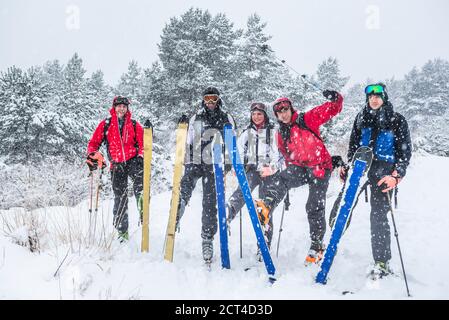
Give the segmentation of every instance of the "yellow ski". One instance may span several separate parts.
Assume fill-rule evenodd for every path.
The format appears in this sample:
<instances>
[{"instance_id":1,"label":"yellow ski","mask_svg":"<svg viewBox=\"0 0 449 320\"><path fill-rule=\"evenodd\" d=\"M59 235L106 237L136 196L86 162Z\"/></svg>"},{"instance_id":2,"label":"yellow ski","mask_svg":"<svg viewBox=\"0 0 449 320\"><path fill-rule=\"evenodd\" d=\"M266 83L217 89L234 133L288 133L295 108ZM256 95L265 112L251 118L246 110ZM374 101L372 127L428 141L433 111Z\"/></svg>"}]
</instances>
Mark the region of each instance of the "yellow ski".
<instances>
[{"instance_id":1,"label":"yellow ski","mask_svg":"<svg viewBox=\"0 0 449 320\"><path fill-rule=\"evenodd\" d=\"M153 130L151 122L147 120L144 126L144 150L143 183L143 191L142 210L141 214L142 220L142 233L141 252L149 252L149 215L150 199L151 173L152 151L153 134Z\"/></svg>"},{"instance_id":2,"label":"yellow ski","mask_svg":"<svg viewBox=\"0 0 449 320\"><path fill-rule=\"evenodd\" d=\"M168 261L173 262L176 221L177 211L180 199L180 185L183 166L185 154L188 123L187 124L187 119L184 115L179 122L176 134L176 149L174 170L173 179L173 184L171 202L169 217L166 233L165 246L165 253L164 258Z\"/></svg>"}]
</instances>

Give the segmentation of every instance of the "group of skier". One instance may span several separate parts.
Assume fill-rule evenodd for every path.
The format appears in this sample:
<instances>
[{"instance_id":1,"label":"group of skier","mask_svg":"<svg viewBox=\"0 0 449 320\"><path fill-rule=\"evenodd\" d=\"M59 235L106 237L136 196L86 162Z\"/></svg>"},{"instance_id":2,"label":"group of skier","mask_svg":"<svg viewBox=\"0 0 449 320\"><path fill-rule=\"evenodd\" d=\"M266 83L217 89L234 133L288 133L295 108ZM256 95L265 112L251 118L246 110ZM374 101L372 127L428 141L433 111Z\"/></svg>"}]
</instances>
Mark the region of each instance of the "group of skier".
<instances>
[{"instance_id":1,"label":"group of skier","mask_svg":"<svg viewBox=\"0 0 449 320\"><path fill-rule=\"evenodd\" d=\"M308 184L309 195L305 206L309 224L310 247L304 264L320 263L325 247L323 240L326 230L325 210L327 189L334 164L320 134L320 127L342 111L344 98L337 91L327 90L322 93L328 101L306 112L300 112L289 98L283 97L276 100L272 106L278 127L270 120L266 104L259 102L252 103L249 109L249 123L237 140L238 151L243 155L247 180L251 190L260 187L256 206L260 222L264 229L268 247L270 247L273 234L273 212L290 190ZM390 207L389 198L385 195L391 192L404 177L411 157L411 143L407 122L403 116L394 111L383 83L367 85L365 90L366 104L356 117L351 134L347 158L350 163L358 147L367 146L373 150L374 157L368 175L371 191L371 241L375 272L383 277L391 272L388 263L391 258L390 241L390 229L387 217ZM232 116L224 110L219 90L209 86L203 93L200 109L189 119L184 173L181 180L180 197L176 220L177 227L184 214L197 182L201 177L203 190L202 211L202 253L205 261L211 261L213 254L213 240L217 230L217 204L212 156L212 145L218 131L223 136L224 125L231 124L235 129L235 122ZM102 156L99 151L102 141L106 142L108 156L111 164L111 175L114 194L114 225L121 241L128 240L128 221L127 204L128 176L133 180L133 188L139 208L142 202L143 176L143 129L139 122L131 119L130 102L127 98L119 96L114 98L110 112L111 117L100 122L89 143L87 161L90 169L94 170ZM231 222L245 204L241 190L237 188L227 202L227 221ZM339 173L342 180L346 179L347 168L341 165ZM225 173L231 171L231 165L225 164Z\"/></svg>"}]
</instances>

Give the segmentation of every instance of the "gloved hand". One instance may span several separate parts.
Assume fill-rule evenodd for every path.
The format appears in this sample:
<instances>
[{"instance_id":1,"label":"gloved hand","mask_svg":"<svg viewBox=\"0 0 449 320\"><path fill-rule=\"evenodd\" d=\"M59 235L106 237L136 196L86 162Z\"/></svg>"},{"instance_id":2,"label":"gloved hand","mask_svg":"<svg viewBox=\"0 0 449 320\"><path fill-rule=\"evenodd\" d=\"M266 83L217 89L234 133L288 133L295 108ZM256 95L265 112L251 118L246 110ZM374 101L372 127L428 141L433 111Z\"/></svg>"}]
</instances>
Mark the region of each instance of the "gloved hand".
<instances>
[{"instance_id":1,"label":"gloved hand","mask_svg":"<svg viewBox=\"0 0 449 320\"><path fill-rule=\"evenodd\" d=\"M331 90L326 90L322 92L324 97L332 102L338 101L337 100L339 96L339 93L337 91Z\"/></svg>"},{"instance_id":2,"label":"gloved hand","mask_svg":"<svg viewBox=\"0 0 449 320\"><path fill-rule=\"evenodd\" d=\"M91 152L87 157L86 163L88 166L90 171L93 171L100 167L102 169L104 169L106 166L105 160L101 152L97 151L95 152Z\"/></svg>"},{"instance_id":3,"label":"gloved hand","mask_svg":"<svg viewBox=\"0 0 449 320\"><path fill-rule=\"evenodd\" d=\"M344 166L346 165L341 156L332 156L332 168L333 170L342 166Z\"/></svg>"},{"instance_id":4,"label":"gloved hand","mask_svg":"<svg viewBox=\"0 0 449 320\"><path fill-rule=\"evenodd\" d=\"M341 166L339 169L339 175L341 182L344 182L345 181L347 177L347 169L349 169L345 166Z\"/></svg>"},{"instance_id":5,"label":"gloved hand","mask_svg":"<svg viewBox=\"0 0 449 320\"><path fill-rule=\"evenodd\" d=\"M381 178L377 184L378 186L382 186L383 184L384 189L382 189L382 192L387 192L395 188L402 179L398 174L396 170L390 175L388 176L384 176L382 179Z\"/></svg>"},{"instance_id":6,"label":"gloved hand","mask_svg":"<svg viewBox=\"0 0 449 320\"><path fill-rule=\"evenodd\" d=\"M136 161L138 166L142 168L143 168L143 156L139 155L137 156L136 157Z\"/></svg>"},{"instance_id":7,"label":"gloved hand","mask_svg":"<svg viewBox=\"0 0 449 320\"><path fill-rule=\"evenodd\" d=\"M270 166L262 166L259 171L260 172L260 176L263 178L273 175L276 171L275 169L274 169Z\"/></svg>"}]
</instances>

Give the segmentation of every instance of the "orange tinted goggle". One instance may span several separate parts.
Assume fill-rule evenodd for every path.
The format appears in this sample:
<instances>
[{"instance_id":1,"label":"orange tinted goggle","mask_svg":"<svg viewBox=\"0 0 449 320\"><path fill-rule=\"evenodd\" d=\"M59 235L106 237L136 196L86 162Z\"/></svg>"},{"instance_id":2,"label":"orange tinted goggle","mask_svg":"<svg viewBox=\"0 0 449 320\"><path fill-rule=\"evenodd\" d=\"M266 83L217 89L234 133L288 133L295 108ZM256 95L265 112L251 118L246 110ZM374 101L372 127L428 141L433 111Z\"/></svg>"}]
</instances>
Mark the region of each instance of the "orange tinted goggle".
<instances>
[{"instance_id":1,"label":"orange tinted goggle","mask_svg":"<svg viewBox=\"0 0 449 320\"><path fill-rule=\"evenodd\" d=\"M204 103L208 103L210 102L215 103L219 100L219 96L215 94L211 94L209 95L205 95L203 98L203 100L206 102Z\"/></svg>"}]
</instances>

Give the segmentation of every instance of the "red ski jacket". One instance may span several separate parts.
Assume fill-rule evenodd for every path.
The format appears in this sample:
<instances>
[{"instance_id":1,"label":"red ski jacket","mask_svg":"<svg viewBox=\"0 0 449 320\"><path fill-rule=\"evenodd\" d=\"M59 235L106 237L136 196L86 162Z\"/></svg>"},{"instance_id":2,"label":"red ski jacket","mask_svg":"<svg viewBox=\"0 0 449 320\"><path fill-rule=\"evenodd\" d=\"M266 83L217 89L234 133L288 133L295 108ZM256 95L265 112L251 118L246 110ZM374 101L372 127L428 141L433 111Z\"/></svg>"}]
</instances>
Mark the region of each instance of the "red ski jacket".
<instances>
[{"instance_id":1,"label":"red ski jacket","mask_svg":"<svg viewBox=\"0 0 449 320\"><path fill-rule=\"evenodd\" d=\"M135 129L131 118L131 113L129 109L125 115L125 122L122 129L122 133L120 136L118 120L114 107L113 106L110 110L111 117L109 125L107 129L106 136L104 137L104 131L106 123L106 119L100 122L93 134L93 135L88 144L87 153L96 152L100 147L104 139L105 137L107 143L107 150L111 164L124 162L136 156L136 155L143 156L143 128L136 120Z\"/></svg>"},{"instance_id":2,"label":"red ski jacket","mask_svg":"<svg viewBox=\"0 0 449 320\"><path fill-rule=\"evenodd\" d=\"M336 102L327 102L310 110L304 114L304 121L307 127L314 132L317 136L305 128L301 128L295 122L298 117L298 111L293 112L291 123L295 124L290 126L289 138L284 141L280 132L277 132L277 139L278 147L285 159L287 165L291 164L304 167L309 167L314 168L314 172L315 176L320 177L324 176L324 169L328 169L332 170L332 159L323 142L317 137L321 137L319 127L328 121L342 110L343 102L343 98L340 94Z\"/></svg>"}]
</instances>

